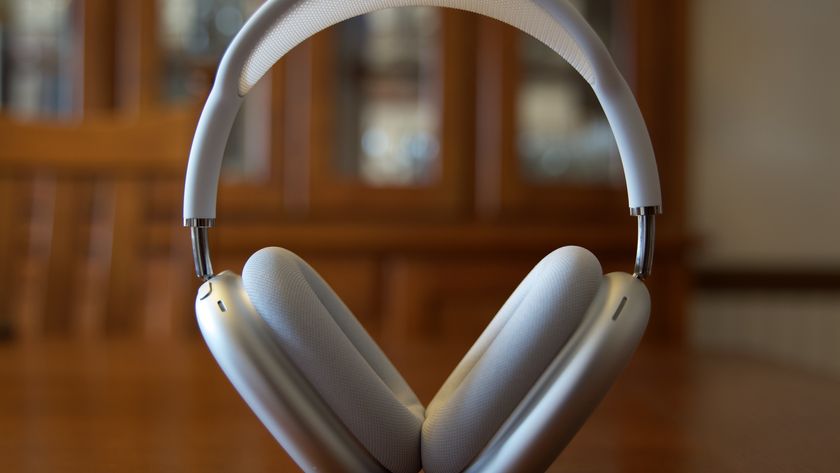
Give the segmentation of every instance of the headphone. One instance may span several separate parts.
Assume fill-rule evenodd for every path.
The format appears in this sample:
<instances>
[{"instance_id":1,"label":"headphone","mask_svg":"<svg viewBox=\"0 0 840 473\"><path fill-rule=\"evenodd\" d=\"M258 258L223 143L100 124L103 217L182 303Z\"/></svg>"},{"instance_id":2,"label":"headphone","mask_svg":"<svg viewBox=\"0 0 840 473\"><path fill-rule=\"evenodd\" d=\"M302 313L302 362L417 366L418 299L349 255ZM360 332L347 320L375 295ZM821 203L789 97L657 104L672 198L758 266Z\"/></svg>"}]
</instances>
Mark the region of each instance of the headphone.
<instances>
[{"instance_id":1,"label":"headphone","mask_svg":"<svg viewBox=\"0 0 840 473\"><path fill-rule=\"evenodd\" d=\"M598 404L636 349L648 322L650 297L642 280L651 272L655 215L661 212L660 187L652 145L638 106L602 42L578 12L564 0L267 0L245 24L223 56L213 88L200 117L189 158L185 184L184 219L190 229L197 275L205 280L196 296L196 312L200 329L217 362L250 407L299 466L307 471L418 472L538 471L549 467ZM630 211L639 221L634 273L603 273L596 256L581 247L564 247L549 254L526 276L425 408L390 361L328 284L302 259L286 249L268 248L257 251L246 263L241 277L229 271L214 274L209 257L208 230L215 225L217 189L224 149L236 114L248 90L288 51L319 31L350 18L386 7L433 6L461 9L497 19L532 35L564 58L588 81L602 106L617 142L626 181Z\"/></svg>"}]
</instances>

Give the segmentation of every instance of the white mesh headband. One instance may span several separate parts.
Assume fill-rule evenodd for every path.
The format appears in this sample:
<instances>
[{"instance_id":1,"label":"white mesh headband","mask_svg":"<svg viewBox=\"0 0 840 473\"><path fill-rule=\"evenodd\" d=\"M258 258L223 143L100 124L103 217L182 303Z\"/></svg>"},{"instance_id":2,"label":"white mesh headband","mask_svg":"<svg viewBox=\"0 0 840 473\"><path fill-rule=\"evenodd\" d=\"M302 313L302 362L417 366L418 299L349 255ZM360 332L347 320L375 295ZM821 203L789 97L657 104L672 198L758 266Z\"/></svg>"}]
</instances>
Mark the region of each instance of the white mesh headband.
<instances>
[{"instance_id":1,"label":"white mesh headband","mask_svg":"<svg viewBox=\"0 0 840 473\"><path fill-rule=\"evenodd\" d=\"M594 73L588 59L565 29L540 7L530 0L398 0L304 0L296 3L275 21L271 28L260 40L257 46L250 54L243 68L239 82L239 92L243 95L282 57L294 47L319 31L348 19L378 10L394 7L415 6L428 6L447 7L469 11L493 18L516 27L544 42L572 65L588 82L593 83Z\"/></svg>"},{"instance_id":2,"label":"white mesh headband","mask_svg":"<svg viewBox=\"0 0 840 473\"><path fill-rule=\"evenodd\" d=\"M478 13L507 23L531 35L551 48L570 63L591 85L603 108L616 140L621 158L627 186L629 206L633 215L653 215L661 209L660 186L652 146L642 117L631 91L618 71L603 44L579 13L565 0L267 0L246 23L234 39L222 59L214 85L200 118L190 153L185 185L184 216L186 225L195 228L209 228L215 220L217 190L223 154L234 119L245 94L288 51L319 31L350 18L384 8L410 6L433 6L454 8Z\"/></svg>"}]
</instances>

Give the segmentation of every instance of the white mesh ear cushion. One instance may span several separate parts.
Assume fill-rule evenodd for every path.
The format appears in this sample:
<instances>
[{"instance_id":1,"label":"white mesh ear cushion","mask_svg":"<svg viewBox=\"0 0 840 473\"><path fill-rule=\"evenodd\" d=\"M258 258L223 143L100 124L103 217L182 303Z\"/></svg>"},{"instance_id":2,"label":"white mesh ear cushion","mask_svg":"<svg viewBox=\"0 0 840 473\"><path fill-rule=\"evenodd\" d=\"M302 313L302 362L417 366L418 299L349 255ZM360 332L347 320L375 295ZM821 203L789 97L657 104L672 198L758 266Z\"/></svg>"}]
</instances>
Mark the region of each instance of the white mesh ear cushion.
<instances>
[{"instance_id":1,"label":"white mesh ear cushion","mask_svg":"<svg viewBox=\"0 0 840 473\"><path fill-rule=\"evenodd\" d=\"M420 453L420 433L424 415L424 408L413 392L388 359L334 292L308 264L292 252L279 248L267 248L254 253L243 269L243 285L255 308L271 329L280 346L346 427L384 467L393 472L416 472L421 468Z\"/></svg>"},{"instance_id":2,"label":"white mesh ear cushion","mask_svg":"<svg viewBox=\"0 0 840 473\"><path fill-rule=\"evenodd\" d=\"M564 247L549 254L533 269L513 293L441 388L427 408L422 434L422 463L426 473L455 472L462 471L491 439L577 328L600 286L603 276L600 264L592 253L580 247Z\"/></svg>"}]
</instances>

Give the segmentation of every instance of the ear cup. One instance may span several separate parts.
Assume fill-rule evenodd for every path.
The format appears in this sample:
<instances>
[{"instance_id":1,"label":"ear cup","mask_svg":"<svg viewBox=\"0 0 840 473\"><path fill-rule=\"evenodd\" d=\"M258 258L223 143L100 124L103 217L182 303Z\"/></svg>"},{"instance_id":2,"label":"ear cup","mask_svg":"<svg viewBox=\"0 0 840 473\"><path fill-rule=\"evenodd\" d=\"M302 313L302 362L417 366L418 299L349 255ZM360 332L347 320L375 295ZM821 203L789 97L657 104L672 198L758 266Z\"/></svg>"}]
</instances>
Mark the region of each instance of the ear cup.
<instances>
[{"instance_id":1,"label":"ear cup","mask_svg":"<svg viewBox=\"0 0 840 473\"><path fill-rule=\"evenodd\" d=\"M249 259L243 271L243 285L257 311L271 329L280 346L345 426L384 467L395 472L417 472L421 466L429 473L462 471L489 441L575 331L601 283L603 271L594 255L580 247L565 247L547 255L523 280L441 388L425 411L413 392L384 354L334 292L307 263L289 251L278 248L262 249Z\"/></svg>"},{"instance_id":2,"label":"ear cup","mask_svg":"<svg viewBox=\"0 0 840 473\"><path fill-rule=\"evenodd\" d=\"M602 281L603 276L601 266L593 254L581 247L564 247L553 252L540 261L516 289L441 388L427 408L422 433L422 463L426 473L461 472L487 444L569 339L580 323Z\"/></svg>"},{"instance_id":3,"label":"ear cup","mask_svg":"<svg viewBox=\"0 0 840 473\"><path fill-rule=\"evenodd\" d=\"M265 248L250 257L243 270L243 285L256 310L271 329L281 348L347 428L386 469L395 472L416 472L421 468L420 451L420 433L425 410L410 388L385 355L334 292L308 264L290 251L279 248Z\"/></svg>"}]
</instances>

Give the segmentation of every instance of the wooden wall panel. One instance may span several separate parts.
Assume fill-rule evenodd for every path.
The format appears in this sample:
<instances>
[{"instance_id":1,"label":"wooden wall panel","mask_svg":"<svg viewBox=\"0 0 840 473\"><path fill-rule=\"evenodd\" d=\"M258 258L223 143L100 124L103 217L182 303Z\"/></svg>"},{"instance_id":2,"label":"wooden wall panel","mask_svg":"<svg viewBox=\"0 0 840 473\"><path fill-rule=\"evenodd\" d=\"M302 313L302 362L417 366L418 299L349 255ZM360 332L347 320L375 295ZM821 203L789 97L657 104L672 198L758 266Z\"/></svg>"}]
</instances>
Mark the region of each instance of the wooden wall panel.
<instances>
[{"instance_id":1,"label":"wooden wall panel","mask_svg":"<svg viewBox=\"0 0 840 473\"><path fill-rule=\"evenodd\" d=\"M464 342L466 347L475 340L522 279L540 258L534 255L503 258L488 256L482 258L446 257L438 255L423 257L394 258L386 264L383 293L384 303L383 311L385 324L383 331L388 344L398 345L412 341L422 340L442 343L448 341Z\"/></svg>"},{"instance_id":2,"label":"wooden wall panel","mask_svg":"<svg viewBox=\"0 0 840 473\"><path fill-rule=\"evenodd\" d=\"M162 79L161 72L161 52L158 39L158 2L145 0L118 0L115 13L118 30L116 34L116 47L118 52L116 68L115 87L116 106L123 112L140 113L159 107L161 99L160 92Z\"/></svg>"},{"instance_id":3,"label":"wooden wall panel","mask_svg":"<svg viewBox=\"0 0 840 473\"><path fill-rule=\"evenodd\" d=\"M0 229L0 282L0 340L7 339L13 336L16 322L13 315L19 295L22 279L20 275L24 261L23 249L27 247L24 233L28 210L27 187L26 183L20 181L18 176L0 176L0 221L3 225Z\"/></svg>"},{"instance_id":4,"label":"wooden wall panel","mask_svg":"<svg viewBox=\"0 0 840 473\"><path fill-rule=\"evenodd\" d=\"M111 246L106 297L106 314L105 331L110 334L126 335L139 330L148 331L149 327L146 322L138 320L145 295L142 286L142 275L146 264L144 256L145 243L144 237L146 181L136 178L130 177L117 179L113 183L113 213L110 219L111 225Z\"/></svg>"},{"instance_id":5,"label":"wooden wall panel","mask_svg":"<svg viewBox=\"0 0 840 473\"><path fill-rule=\"evenodd\" d=\"M49 335L67 335L74 331L77 321L77 296L81 288L78 278L78 267L86 258L87 243L83 235L84 222L88 222L92 203L92 183L86 180L69 177L57 177L52 180L52 203L45 287L43 289L43 315L42 330Z\"/></svg>"},{"instance_id":6,"label":"wooden wall panel","mask_svg":"<svg viewBox=\"0 0 840 473\"><path fill-rule=\"evenodd\" d=\"M117 3L111 0L86 0L78 3L76 29L79 35L82 52L77 63L79 70L77 77L77 83L80 107L79 112L85 115L105 113L113 109L115 103L116 47L116 23L115 18Z\"/></svg>"}]
</instances>

